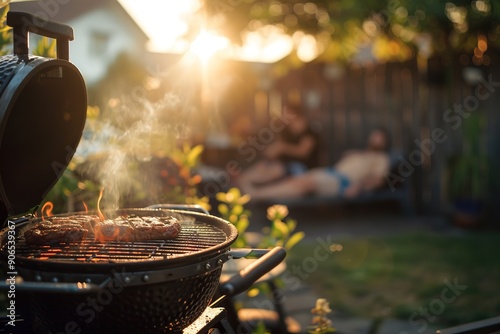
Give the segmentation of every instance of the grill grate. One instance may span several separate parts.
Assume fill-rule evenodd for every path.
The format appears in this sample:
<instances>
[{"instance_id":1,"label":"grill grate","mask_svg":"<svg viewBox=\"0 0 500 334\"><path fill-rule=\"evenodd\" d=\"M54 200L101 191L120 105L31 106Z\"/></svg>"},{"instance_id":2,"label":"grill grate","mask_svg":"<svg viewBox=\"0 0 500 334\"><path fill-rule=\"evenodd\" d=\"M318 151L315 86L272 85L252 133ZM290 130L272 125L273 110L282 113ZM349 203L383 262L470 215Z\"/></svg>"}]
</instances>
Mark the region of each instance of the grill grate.
<instances>
[{"instance_id":1,"label":"grill grate","mask_svg":"<svg viewBox=\"0 0 500 334\"><path fill-rule=\"evenodd\" d=\"M112 263L161 260L182 257L220 244L226 241L226 234L218 228L209 224L201 222L181 222L181 232L177 238L170 240L152 240L137 242L113 242L101 243L89 238L77 243L62 243L39 246L26 244L24 237L19 237L16 246L16 256L31 259L64 262Z\"/></svg>"}]
</instances>

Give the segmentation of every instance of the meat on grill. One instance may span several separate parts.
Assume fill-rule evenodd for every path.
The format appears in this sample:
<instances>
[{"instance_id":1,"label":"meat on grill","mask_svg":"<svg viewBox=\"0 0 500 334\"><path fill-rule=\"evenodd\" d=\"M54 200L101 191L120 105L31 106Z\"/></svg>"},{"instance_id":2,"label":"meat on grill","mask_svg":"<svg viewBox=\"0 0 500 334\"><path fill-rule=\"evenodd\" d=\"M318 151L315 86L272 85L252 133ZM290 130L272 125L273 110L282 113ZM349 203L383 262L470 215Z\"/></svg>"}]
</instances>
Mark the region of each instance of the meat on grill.
<instances>
[{"instance_id":1,"label":"meat on grill","mask_svg":"<svg viewBox=\"0 0 500 334\"><path fill-rule=\"evenodd\" d=\"M78 242L84 239L87 235L89 231L89 227L87 225L91 222L88 220L81 220L71 219L44 220L38 223L31 228L25 231L24 236L27 244L42 245L65 242Z\"/></svg>"},{"instance_id":2,"label":"meat on grill","mask_svg":"<svg viewBox=\"0 0 500 334\"><path fill-rule=\"evenodd\" d=\"M157 239L166 240L175 238L180 234L181 227L176 218L172 217L118 217L113 220L107 220L97 223L94 227L94 231L95 239L102 242L111 241L123 241L130 242L134 241L153 240Z\"/></svg>"},{"instance_id":3,"label":"meat on grill","mask_svg":"<svg viewBox=\"0 0 500 334\"><path fill-rule=\"evenodd\" d=\"M176 238L180 232L181 226L175 217L118 217L112 220L108 220L100 221L99 217L94 215L74 215L65 217L50 217L41 221L24 232L25 240L27 244L40 245L46 245L65 242L79 242L88 237L93 237L98 242L121 241L127 242L160 239L164 240Z\"/></svg>"}]
</instances>

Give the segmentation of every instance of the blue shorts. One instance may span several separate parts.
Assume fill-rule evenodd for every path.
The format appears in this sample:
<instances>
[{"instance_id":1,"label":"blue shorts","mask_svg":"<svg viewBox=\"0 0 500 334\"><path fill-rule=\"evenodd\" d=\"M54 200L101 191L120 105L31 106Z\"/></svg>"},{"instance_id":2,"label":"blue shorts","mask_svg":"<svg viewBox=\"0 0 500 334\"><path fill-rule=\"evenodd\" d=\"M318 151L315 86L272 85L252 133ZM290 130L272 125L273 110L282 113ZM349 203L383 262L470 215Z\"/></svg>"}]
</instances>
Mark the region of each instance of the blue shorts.
<instances>
[{"instance_id":1,"label":"blue shorts","mask_svg":"<svg viewBox=\"0 0 500 334\"><path fill-rule=\"evenodd\" d=\"M339 194L343 194L345 191L351 184L350 180L343 174L335 170L334 166L330 166L325 168L326 171L331 175L337 178L339 182Z\"/></svg>"},{"instance_id":2,"label":"blue shorts","mask_svg":"<svg viewBox=\"0 0 500 334\"><path fill-rule=\"evenodd\" d=\"M286 175L291 176L295 176L300 175L306 172L308 169L306 165L300 162L292 161L294 162L289 162L285 164L286 174Z\"/></svg>"}]
</instances>

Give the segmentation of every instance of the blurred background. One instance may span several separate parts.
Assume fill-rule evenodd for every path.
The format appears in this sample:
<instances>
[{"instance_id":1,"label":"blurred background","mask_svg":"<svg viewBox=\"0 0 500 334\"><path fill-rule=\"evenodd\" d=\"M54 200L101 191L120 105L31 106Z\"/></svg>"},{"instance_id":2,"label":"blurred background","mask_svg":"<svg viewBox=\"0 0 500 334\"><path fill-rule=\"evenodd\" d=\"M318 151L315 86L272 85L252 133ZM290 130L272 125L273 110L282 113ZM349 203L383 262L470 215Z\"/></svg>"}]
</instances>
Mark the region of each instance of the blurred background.
<instances>
[{"instance_id":1,"label":"blurred background","mask_svg":"<svg viewBox=\"0 0 500 334\"><path fill-rule=\"evenodd\" d=\"M94 208L99 189L116 189L119 195L110 196L109 205L139 206L162 202L203 204L215 213L222 198L230 204L247 202L239 192L217 199L217 193L229 191L238 172L250 165L269 142L274 120L283 116L282 107L288 103L299 105L321 141L319 167L334 164L347 149L362 148L372 127L385 126L392 139L393 166L384 190L389 196L358 204L366 218L379 211L398 219L398 229L405 220L427 224L439 221L439 227L458 227L473 231L483 228L497 231L499 222L500 104L500 2L491 0L385 0L186 0L182 1L128 0L49 0L37 1L3 1L3 20L8 9L28 12L73 26L76 38L70 45L70 60L81 70L88 88L88 118L82 141L68 170L47 197L58 212L80 209L83 202ZM437 265L441 269L456 256L462 259L455 274L464 273L482 258L486 267L470 270L469 288L481 277L490 276L481 295L465 304L468 311L490 298L484 309L472 317L458 312L441 322L448 325L491 316L500 311L500 302L491 296L498 295L498 269L492 271L495 240L474 239L464 246L460 242L451 248L459 252ZM359 216L346 213L327 201L318 203L322 210L306 208L305 216L320 221L306 236L322 235L325 221L334 226L336 219L346 222L337 226L349 229ZM443 248L402 251L405 245L416 247L425 239L412 237L404 242L383 244L400 249L403 254L427 254L427 259L446 249L450 239L429 242ZM31 53L54 57L54 42L31 34ZM427 301L418 299L390 314L406 318ZM365 240L359 245L364 260L384 248ZM10 30L3 24L1 46L3 55L11 52ZM352 276L356 266L339 264L335 269L354 282L361 276ZM431 298L444 287L441 281L422 290L421 298ZM254 222L265 216L265 210L254 209ZM383 229L384 219L366 228ZM348 290L351 296L361 293L359 286ZM383 258L377 263L397 260L392 256ZM384 289L376 285L365 285L365 289ZM376 312L369 317L384 317L386 313ZM326 282L322 291L332 291ZM331 294L340 303L342 295ZM351 299L346 304L361 306ZM469 254L464 261L463 246ZM442 274L453 279L451 271ZM414 271L429 271L417 266ZM426 281L420 277L414 284Z\"/></svg>"},{"instance_id":2,"label":"blurred background","mask_svg":"<svg viewBox=\"0 0 500 334\"><path fill-rule=\"evenodd\" d=\"M163 110L161 115L175 140L204 145L203 163L224 169L228 161L236 160L244 167L246 162L239 151L260 128L268 127L273 116L280 115L282 106L286 102L300 103L311 125L320 134L322 145L320 165L333 164L346 149L363 146L369 130L376 125L387 127L392 137L393 149L402 154L400 176L394 184L410 184L411 202L417 212L432 213L448 212L458 198L469 197L483 202L481 210L492 217L498 214L499 183L495 172L500 151L498 133L499 121L497 112L499 71L498 67L499 25L500 10L494 1L321 1L191 0L180 3L148 1L72 1L66 5L55 1L13 1L10 7L71 25L77 35L71 46L71 58L85 77L89 93L89 104L101 118L109 117L119 108L121 127L146 113L144 102ZM87 148L83 156L99 148L95 139ZM433 131L437 131L444 140L434 141ZM135 109L126 113L121 109ZM89 129L87 139L93 135Z\"/></svg>"}]
</instances>

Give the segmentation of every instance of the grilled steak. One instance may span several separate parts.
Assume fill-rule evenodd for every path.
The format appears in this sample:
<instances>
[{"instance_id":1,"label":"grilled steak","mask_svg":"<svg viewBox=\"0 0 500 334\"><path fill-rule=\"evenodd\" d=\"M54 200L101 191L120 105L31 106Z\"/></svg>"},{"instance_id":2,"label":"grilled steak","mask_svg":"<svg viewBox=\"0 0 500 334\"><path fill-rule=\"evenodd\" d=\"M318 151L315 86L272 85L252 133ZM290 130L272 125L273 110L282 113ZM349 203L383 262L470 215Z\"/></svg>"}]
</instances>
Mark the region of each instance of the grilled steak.
<instances>
[{"instance_id":1,"label":"grilled steak","mask_svg":"<svg viewBox=\"0 0 500 334\"><path fill-rule=\"evenodd\" d=\"M64 224L68 221L71 221L79 223L82 227L82 228L86 229L90 232L92 232L94 227L100 220L99 216L95 215L85 215L79 214L81 215L77 215L58 217L49 217L48 220L49 220L54 224Z\"/></svg>"},{"instance_id":2,"label":"grilled steak","mask_svg":"<svg viewBox=\"0 0 500 334\"><path fill-rule=\"evenodd\" d=\"M118 217L113 220L107 220L97 223L94 228L95 239L102 242L111 241L124 241L129 242L133 241L152 240L158 239L161 240L173 239L179 235L181 227L176 218L172 217Z\"/></svg>"},{"instance_id":3,"label":"grilled steak","mask_svg":"<svg viewBox=\"0 0 500 334\"><path fill-rule=\"evenodd\" d=\"M55 221L44 220L35 225L23 233L27 244L44 245L65 242L78 242L84 239L88 235L89 230L81 225L83 224L77 220L67 219Z\"/></svg>"},{"instance_id":4,"label":"grilled steak","mask_svg":"<svg viewBox=\"0 0 500 334\"><path fill-rule=\"evenodd\" d=\"M181 227L176 218L172 217L118 217L112 220L100 221L98 216L92 215L75 215L64 217L50 217L36 224L24 232L24 236L27 244L40 245L47 245L56 243L71 242L79 242L85 238L93 236L95 240L99 242L120 241L128 242L159 239L162 240L173 239L180 233Z\"/></svg>"}]
</instances>

